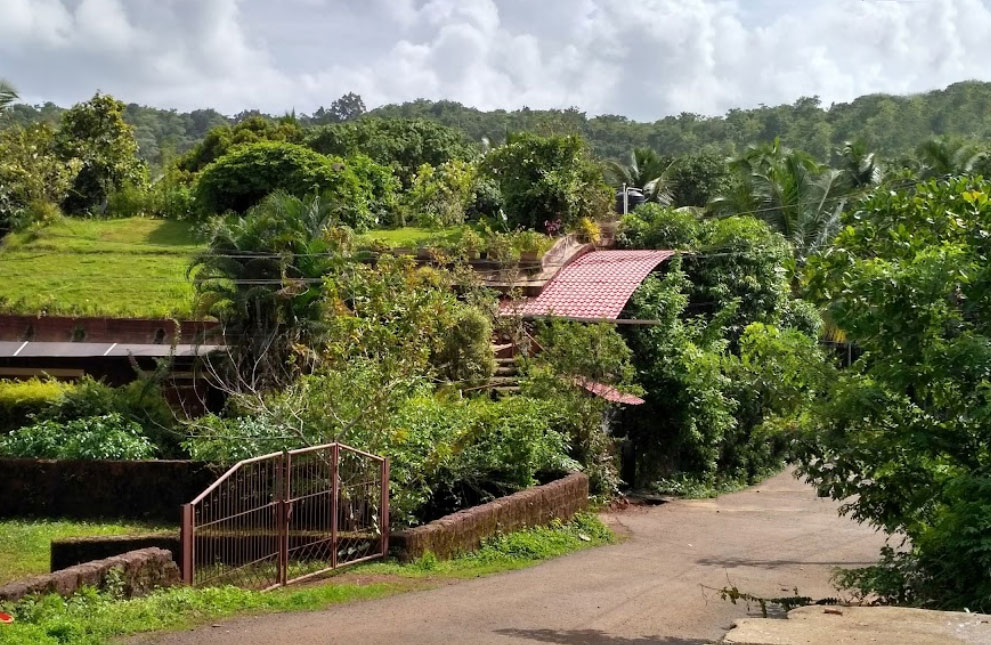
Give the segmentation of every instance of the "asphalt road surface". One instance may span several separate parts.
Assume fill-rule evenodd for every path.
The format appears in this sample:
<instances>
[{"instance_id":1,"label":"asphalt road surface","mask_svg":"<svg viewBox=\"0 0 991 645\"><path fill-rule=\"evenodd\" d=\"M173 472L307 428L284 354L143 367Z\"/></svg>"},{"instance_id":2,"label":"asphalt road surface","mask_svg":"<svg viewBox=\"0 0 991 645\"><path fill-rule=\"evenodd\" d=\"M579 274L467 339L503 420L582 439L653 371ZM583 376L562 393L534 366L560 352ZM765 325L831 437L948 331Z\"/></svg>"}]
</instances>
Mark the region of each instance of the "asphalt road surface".
<instances>
[{"instance_id":1,"label":"asphalt road surface","mask_svg":"<svg viewBox=\"0 0 991 645\"><path fill-rule=\"evenodd\" d=\"M587 645L695 645L719 641L736 619L748 615L748 608L723 601L709 587L735 586L743 591L767 597L801 594L820 598L836 594L828 580L834 568L870 564L885 540L869 528L837 516L837 503L824 499L786 472L751 489L710 500L678 501L655 507L635 507L606 517L630 536L621 544L584 551L523 570L310 613L279 614L237 619L192 631L143 638L133 642L167 645L380 644L487 644L520 645L539 643Z\"/></svg>"}]
</instances>

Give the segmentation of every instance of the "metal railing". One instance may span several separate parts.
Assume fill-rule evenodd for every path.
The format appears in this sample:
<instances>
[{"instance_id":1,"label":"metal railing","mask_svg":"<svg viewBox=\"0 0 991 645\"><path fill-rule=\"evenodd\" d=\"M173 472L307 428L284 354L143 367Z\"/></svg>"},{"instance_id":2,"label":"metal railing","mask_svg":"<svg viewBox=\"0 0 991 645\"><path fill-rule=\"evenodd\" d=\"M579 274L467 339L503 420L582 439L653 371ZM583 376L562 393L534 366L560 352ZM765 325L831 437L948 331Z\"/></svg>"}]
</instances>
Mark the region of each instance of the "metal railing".
<instances>
[{"instance_id":1,"label":"metal railing","mask_svg":"<svg viewBox=\"0 0 991 645\"><path fill-rule=\"evenodd\" d=\"M193 501L182 506L181 535L183 580L196 586L232 585L265 590L297 582L339 567L382 557L388 552L389 526L389 460L337 443L262 456L237 463Z\"/></svg>"}]
</instances>

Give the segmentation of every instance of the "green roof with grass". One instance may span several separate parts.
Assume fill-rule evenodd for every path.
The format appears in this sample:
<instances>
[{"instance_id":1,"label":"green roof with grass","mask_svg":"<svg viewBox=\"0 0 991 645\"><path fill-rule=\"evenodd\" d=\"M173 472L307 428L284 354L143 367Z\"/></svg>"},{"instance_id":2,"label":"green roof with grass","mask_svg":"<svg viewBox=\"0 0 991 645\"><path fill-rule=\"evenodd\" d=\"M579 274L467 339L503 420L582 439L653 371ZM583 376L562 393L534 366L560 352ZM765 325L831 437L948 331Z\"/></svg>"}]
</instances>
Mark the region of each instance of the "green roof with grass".
<instances>
[{"instance_id":1,"label":"green roof with grass","mask_svg":"<svg viewBox=\"0 0 991 645\"><path fill-rule=\"evenodd\" d=\"M0 244L0 313L132 317L190 317L193 313L194 291L185 274L193 256L206 247L198 239L193 225L183 222L135 217L119 219L64 219L43 228L9 235Z\"/></svg>"}]
</instances>

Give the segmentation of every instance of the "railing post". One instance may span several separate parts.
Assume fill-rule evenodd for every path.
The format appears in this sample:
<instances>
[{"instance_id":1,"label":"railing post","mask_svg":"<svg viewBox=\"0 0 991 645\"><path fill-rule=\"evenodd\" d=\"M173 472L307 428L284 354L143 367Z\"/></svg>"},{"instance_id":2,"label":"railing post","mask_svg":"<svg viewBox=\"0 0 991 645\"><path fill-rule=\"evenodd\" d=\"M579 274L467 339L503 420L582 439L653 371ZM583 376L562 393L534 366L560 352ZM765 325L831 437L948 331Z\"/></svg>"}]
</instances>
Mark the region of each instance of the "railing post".
<instances>
[{"instance_id":1,"label":"railing post","mask_svg":"<svg viewBox=\"0 0 991 645\"><path fill-rule=\"evenodd\" d=\"M332 445L331 452L331 564L331 568L337 568L338 564L338 528L339 506L339 470L340 444L336 442Z\"/></svg>"},{"instance_id":2,"label":"railing post","mask_svg":"<svg viewBox=\"0 0 991 645\"><path fill-rule=\"evenodd\" d=\"M185 584L192 585L194 581L194 506L191 504L183 504L181 508L181 527L180 536L182 553L181 557L182 579Z\"/></svg>"},{"instance_id":3,"label":"railing post","mask_svg":"<svg viewBox=\"0 0 991 645\"><path fill-rule=\"evenodd\" d=\"M287 585L288 578L290 517L289 510L289 500L291 496L291 471L292 467L291 456L286 448L283 452L281 480L282 488L279 503L279 517L280 529L278 535L279 543L278 547L280 563L278 581L283 586Z\"/></svg>"},{"instance_id":4,"label":"railing post","mask_svg":"<svg viewBox=\"0 0 991 645\"><path fill-rule=\"evenodd\" d=\"M380 521L381 543L381 552L383 557L387 557L389 546L390 520L389 515L390 489L390 463L388 458L384 458L381 464L381 480Z\"/></svg>"}]
</instances>

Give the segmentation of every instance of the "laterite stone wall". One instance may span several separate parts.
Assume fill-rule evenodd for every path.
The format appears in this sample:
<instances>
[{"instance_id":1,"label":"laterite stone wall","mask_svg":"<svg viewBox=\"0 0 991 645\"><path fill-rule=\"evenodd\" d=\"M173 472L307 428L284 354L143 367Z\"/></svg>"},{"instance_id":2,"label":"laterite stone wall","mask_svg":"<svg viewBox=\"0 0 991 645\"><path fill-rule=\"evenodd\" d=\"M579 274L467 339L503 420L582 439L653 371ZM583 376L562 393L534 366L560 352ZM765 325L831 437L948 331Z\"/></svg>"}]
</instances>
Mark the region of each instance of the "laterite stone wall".
<instances>
[{"instance_id":1,"label":"laterite stone wall","mask_svg":"<svg viewBox=\"0 0 991 645\"><path fill-rule=\"evenodd\" d=\"M580 472L556 481L507 496L482 505L463 510L418 527L392 534L390 541L400 558L407 561L417 559L429 551L441 559L448 559L458 554L477 549L485 538L526 528L548 524L554 519L569 520L578 512L586 508L588 503L589 483L588 477Z\"/></svg>"},{"instance_id":2,"label":"laterite stone wall","mask_svg":"<svg viewBox=\"0 0 991 645\"><path fill-rule=\"evenodd\" d=\"M16 601L29 595L55 593L67 597L85 587L105 588L110 572L117 569L120 573L125 597L134 597L144 595L155 589L173 586L180 583L179 570L169 551L155 548L150 548L131 552L114 557L78 565L63 570L18 581L0 587L0 601Z\"/></svg>"},{"instance_id":3,"label":"laterite stone wall","mask_svg":"<svg viewBox=\"0 0 991 645\"><path fill-rule=\"evenodd\" d=\"M180 505L190 501L215 480L217 475L205 463L174 460L136 461L6 459L0 459L0 517L60 517L80 519L139 519L179 525Z\"/></svg>"}]
</instances>

